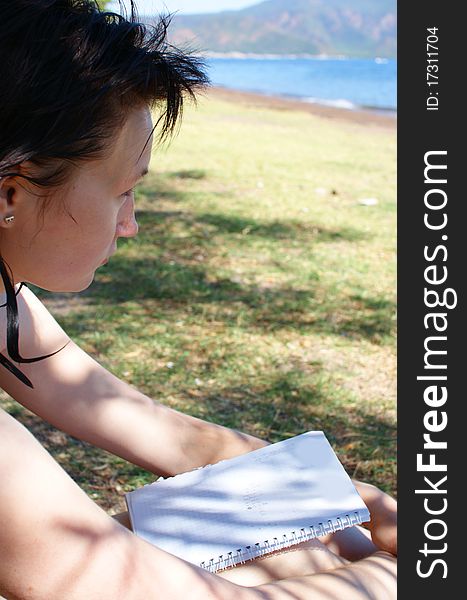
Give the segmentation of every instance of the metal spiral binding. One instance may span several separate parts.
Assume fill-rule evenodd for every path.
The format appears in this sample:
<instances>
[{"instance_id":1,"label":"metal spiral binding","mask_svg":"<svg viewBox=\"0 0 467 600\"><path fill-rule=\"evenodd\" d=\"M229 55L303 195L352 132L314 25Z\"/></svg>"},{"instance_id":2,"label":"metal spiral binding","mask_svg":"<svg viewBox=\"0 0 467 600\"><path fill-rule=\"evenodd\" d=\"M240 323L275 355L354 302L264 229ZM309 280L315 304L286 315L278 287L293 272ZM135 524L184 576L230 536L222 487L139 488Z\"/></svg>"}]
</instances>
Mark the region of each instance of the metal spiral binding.
<instances>
[{"instance_id":1,"label":"metal spiral binding","mask_svg":"<svg viewBox=\"0 0 467 600\"><path fill-rule=\"evenodd\" d=\"M352 513L341 515L331 519L293 531L288 534L283 534L282 539L275 537L270 540L266 540L231 551L224 555L201 562L199 566L212 573L246 563L248 561L276 551L285 549L292 546L330 533L334 533L339 530L361 524L362 519L359 513L356 511Z\"/></svg>"}]
</instances>

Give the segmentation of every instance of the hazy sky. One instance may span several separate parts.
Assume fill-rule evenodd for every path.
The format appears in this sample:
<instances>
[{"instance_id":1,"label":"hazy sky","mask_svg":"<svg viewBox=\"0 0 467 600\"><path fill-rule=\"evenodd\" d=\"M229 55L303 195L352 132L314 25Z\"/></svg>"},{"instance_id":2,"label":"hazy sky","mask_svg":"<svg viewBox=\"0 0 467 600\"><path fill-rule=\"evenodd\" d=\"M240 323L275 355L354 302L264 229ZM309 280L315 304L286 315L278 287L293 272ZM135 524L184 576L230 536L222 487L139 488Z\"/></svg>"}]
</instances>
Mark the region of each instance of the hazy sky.
<instances>
[{"instance_id":1,"label":"hazy sky","mask_svg":"<svg viewBox=\"0 0 467 600\"><path fill-rule=\"evenodd\" d=\"M173 12L178 10L182 14L216 12L224 10L232 10L239 9L259 3L262 0L135 0L140 15L146 15L155 14L168 11Z\"/></svg>"}]
</instances>

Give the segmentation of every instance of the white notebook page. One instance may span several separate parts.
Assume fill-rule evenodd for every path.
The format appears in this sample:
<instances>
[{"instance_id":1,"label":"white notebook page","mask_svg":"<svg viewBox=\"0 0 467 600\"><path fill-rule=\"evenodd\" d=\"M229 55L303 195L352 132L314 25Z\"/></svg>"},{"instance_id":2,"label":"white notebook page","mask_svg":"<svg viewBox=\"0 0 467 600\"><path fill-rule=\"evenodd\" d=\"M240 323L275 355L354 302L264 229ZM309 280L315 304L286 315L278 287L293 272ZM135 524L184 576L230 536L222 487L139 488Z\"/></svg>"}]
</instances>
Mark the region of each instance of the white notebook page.
<instances>
[{"instance_id":1,"label":"white notebook page","mask_svg":"<svg viewBox=\"0 0 467 600\"><path fill-rule=\"evenodd\" d=\"M126 495L131 521L136 534L153 544L181 558L214 571L239 561L235 557L239 556L243 560L265 553L341 528L369 520L368 511L322 432L309 432L250 453L142 487Z\"/></svg>"}]
</instances>

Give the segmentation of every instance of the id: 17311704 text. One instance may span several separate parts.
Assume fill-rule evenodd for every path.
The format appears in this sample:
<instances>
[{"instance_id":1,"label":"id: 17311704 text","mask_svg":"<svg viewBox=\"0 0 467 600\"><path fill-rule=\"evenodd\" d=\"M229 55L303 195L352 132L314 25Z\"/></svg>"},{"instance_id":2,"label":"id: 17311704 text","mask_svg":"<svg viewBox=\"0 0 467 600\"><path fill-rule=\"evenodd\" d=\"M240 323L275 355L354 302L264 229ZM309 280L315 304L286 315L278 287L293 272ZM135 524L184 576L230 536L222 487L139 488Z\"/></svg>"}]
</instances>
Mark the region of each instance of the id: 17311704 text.
<instances>
[{"instance_id":1,"label":"id: 17311704 text","mask_svg":"<svg viewBox=\"0 0 467 600\"><path fill-rule=\"evenodd\" d=\"M426 31L426 81L427 85L426 110L435 111L439 110L439 48L438 44L439 38L437 33L440 28L434 27L429 27Z\"/></svg>"}]
</instances>

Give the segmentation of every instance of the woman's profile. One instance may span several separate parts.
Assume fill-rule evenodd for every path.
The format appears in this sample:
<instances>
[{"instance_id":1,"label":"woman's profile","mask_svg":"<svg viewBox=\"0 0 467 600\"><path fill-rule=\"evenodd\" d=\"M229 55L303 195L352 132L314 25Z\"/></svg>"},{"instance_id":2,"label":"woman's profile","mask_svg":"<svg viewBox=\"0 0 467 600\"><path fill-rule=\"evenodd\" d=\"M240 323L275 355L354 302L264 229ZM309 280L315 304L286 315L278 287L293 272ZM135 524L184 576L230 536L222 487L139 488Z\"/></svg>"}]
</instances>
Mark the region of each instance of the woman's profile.
<instances>
[{"instance_id":1,"label":"woman's profile","mask_svg":"<svg viewBox=\"0 0 467 600\"><path fill-rule=\"evenodd\" d=\"M137 235L133 188L148 171L153 142L168 138L180 121L184 98L193 96L208 83L200 60L166 43L167 18L150 28L139 24L133 1L130 17L102 12L92 0L0 0L0 387L17 401L57 428L159 475L172 475L260 448L266 441L180 413L142 394L107 371L70 339L28 286L28 282L49 291L80 292L91 284L96 270L116 253L118 239ZM0 408L0 596L13 600L81 600L222 599L395 598L395 502L371 485L356 484L372 514L371 537L356 528L304 546L299 549L214 575L153 547L133 534L125 513L112 518L85 494L24 426ZM152 114L160 115L153 124Z\"/></svg>"}]
</instances>

